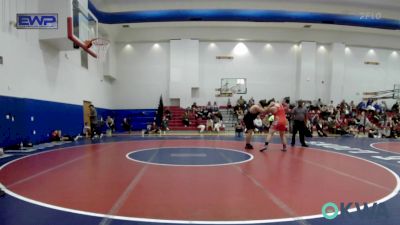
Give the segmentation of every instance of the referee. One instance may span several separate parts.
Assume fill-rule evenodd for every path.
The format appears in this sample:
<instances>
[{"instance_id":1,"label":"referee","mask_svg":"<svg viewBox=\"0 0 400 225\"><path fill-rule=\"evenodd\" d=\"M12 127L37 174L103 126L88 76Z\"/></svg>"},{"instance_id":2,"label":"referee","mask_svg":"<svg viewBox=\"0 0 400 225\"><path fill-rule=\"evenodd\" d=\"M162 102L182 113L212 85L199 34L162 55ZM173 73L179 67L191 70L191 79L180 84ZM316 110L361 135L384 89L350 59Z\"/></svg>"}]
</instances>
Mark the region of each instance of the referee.
<instances>
[{"instance_id":1,"label":"referee","mask_svg":"<svg viewBox=\"0 0 400 225\"><path fill-rule=\"evenodd\" d=\"M295 138L296 136L298 130L299 132L299 136L302 147L308 147L304 140L304 133L306 128L305 123L307 119L307 115L308 111L307 109L303 107L303 101L301 100L298 101L298 106L293 109L292 112L292 117L294 122L293 126L293 130L292 137L291 146L294 146L295 144Z\"/></svg>"}]
</instances>

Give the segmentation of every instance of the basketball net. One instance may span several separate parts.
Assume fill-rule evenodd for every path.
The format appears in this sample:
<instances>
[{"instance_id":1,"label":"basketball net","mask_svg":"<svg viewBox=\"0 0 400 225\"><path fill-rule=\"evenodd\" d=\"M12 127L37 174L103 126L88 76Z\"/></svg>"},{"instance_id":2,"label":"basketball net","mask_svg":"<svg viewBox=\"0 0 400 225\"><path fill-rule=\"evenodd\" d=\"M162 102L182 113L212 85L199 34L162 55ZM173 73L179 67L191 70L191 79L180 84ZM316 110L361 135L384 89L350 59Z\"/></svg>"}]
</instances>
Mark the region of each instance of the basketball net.
<instances>
[{"instance_id":1,"label":"basketball net","mask_svg":"<svg viewBox=\"0 0 400 225\"><path fill-rule=\"evenodd\" d=\"M90 46L88 46L90 49L91 45L93 45L97 54L97 58L100 62L104 62L106 60L106 56L110 45L110 41L106 39L102 38L95 38L90 41Z\"/></svg>"}]
</instances>

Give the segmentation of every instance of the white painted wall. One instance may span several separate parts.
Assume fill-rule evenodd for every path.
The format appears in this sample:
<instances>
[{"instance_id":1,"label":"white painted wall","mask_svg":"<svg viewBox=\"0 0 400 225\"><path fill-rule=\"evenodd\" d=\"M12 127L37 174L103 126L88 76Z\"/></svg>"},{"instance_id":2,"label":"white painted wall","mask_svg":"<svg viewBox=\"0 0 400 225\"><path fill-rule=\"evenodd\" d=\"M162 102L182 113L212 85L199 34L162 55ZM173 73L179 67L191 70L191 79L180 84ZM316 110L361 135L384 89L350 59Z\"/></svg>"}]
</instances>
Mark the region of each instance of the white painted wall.
<instances>
[{"instance_id":1,"label":"white painted wall","mask_svg":"<svg viewBox=\"0 0 400 225\"><path fill-rule=\"evenodd\" d=\"M190 102L194 101L203 106L209 101L216 101L220 104L226 104L227 98L215 98L215 89L220 87L222 78L247 78L248 93L242 96L246 98L253 97L257 99L275 97L280 99L286 96L294 97L296 65L296 50L291 43L274 43L268 47L265 43L244 43L249 51L241 55L234 52L237 42L220 42L213 45L209 42L200 42L199 49L199 98L192 98ZM117 49L117 70L118 78L114 83L113 108L154 108L158 103L159 95L167 96L169 84L169 43L159 43L160 49L154 50L154 43L134 43L132 44L118 44ZM227 55L235 56L233 60L219 60L215 57ZM164 103L168 104L169 99L164 96ZM230 100L235 100L239 96L235 96Z\"/></svg>"},{"instance_id":2,"label":"white painted wall","mask_svg":"<svg viewBox=\"0 0 400 225\"><path fill-rule=\"evenodd\" d=\"M186 108L192 104L192 88L199 88L199 41L197 40L183 39L185 40L170 40L170 59L169 88L168 86L169 94L168 98L175 99L179 99L179 103L181 107Z\"/></svg>"},{"instance_id":3,"label":"white painted wall","mask_svg":"<svg viewBox=\"0 0 400 225\"><path fill-rule=\"evenodd\" d=\"M286 96L294 97L295 92L296 54L297 49L293 47L293 44L287 43L272 43L269 45L265 43L250 42L250 43L243 42L243 46L245 51L241 54L234 49L238 47L238 42L202 42L200 45L200 97L194 100L200 105L204 105L209 101L216 101L221 105L226 105L227 98L215 98L216 93L215 89L221 87L221 78L247 78L247 93L242 96L247 99L253 96L257 100L274 97L281 99ZM216 56L229 56L234 56L233 60L216 59ZM235 95L231 100L237 99L239 95Z\"/></svg>"},{"instance_id":4,"label":"white painted wall","mask_svg":"<svg viewBox=\"0 0 400 225\"><path fill-rule=\"evenodd\" d=\"M295 97L305 100L313 100L317 98L316 93L317 90L316 85L316 68L317 48L317 44L314 42L302 42L300 45L300 59L298 63L300 63L300 68L298 80L297 88L299 88L299 95Z\"/></svg>"},{"instance_id":5,"label":"white painted wall","mask_svg":"<svg viewBox=\"0 0 400 225\"><path fill-rule=\"evenodd\" d=\"M344 64L345 71L342 86L342 95L345 99L354 100L358 100L361 96L363 92L380 91L393 89L393 84L400 84L400 57L399 52L394 53L392 50L378 49L354 47L350 46L344 56ZM379 65L367 65L363 63L367 61L379 62Z\"/></svg>"},{"instance_id":6,"label":"white painted wall","mask_svg":"<svg viewBox=\"0 0 400 225\"><path fill-rule=\"evenodd\" d=\"M206 37L213 33L218 40L242 36L249 36L271 41L268 47L266 41L243 42L248 51L241 54L235 53L234 49L238 42L228 41L215 41L213 47L210 41L200 41L198 57L199 61L199 96L192 99L202 105L215 100L220 104L225 104L228 98L215 98L215 89L220 87L221 78L234 77L247 79L248 91L244 98L253 97L257 99L273 97L280 99L286 96L296 99L300 96L299 87L308 90L314 88L313 93L327 102L330 98L337 102L343 99L359 101L363 91L370 91L391 89L395 83L400 83L400 56L393 54L393 50L375 48L375 54L368 54L370 47L353 47L357 45L381 45L377 42L397 48L399 45L398 36L391 35L315 30L299 30L286 28L271 28L264 30L257 27L229 27L225 29L218 27L204 28L155 28L139 29L128 33L127 39L136 34L139 39L147 39L169 37L173 34L180 38ZM0 65L0 95L23 97L78 104L85 100L90 100L98 107L122 109L123 108L157 108L159 96L163 94L165 106L169 104L170 60L170 46L169 41L158 42L158 46L150 42L131 42L130 47L125 43L116 43L111 47L110 62L106 71L118 79L111 84L103 80L103 66L98 66L95 60L89 57L89 70L81 68L79 50L61 52L39 41L38 30L17 30L9 24L14 21L16 12L35 12L38 8L38 0L0 0L0 54L4 59L4 65ZM298 81L301 70L300 52L293 47L295 43L291 42L292 37L316 43L315 52L308 53L316 57L316 65L311 65L315 73L312 82L315 86L304 86ZM234 60L218 60L214 57L230 55L234 56ZM345 53L345 44L338 42L339 39L350 43L350 52ZM366 59L380 62L378 66L363 64ZM319 49L321 43L326 46L325 51ZM230 100L234 102L239 96L235 96ZM306 52L303 57L309 57Z\"/></svg>"},{"instance_id":7,"label":"white painted wall","mask_svg":"<svg viewBox=\"0 0 400 225\"><path fill-rule=\"evenodd\" d=\"M121 42L154 42L167 41L173 39L196 39L202 41L227 41L248 40L256 42L291 42L299 43L303 41L311 41L324 44L337 43L345 43L352 46L352 45L400 49L400 35L398 31L394 30L371 29L355 27L319 24L313 24L311 29L303 28L304 24L298 23L256 23L234 22L190 22L186 23L173 22L169 23L130 24L131 28L121 28L121 26L113 27L113 25L103 26L115 32L115 40ZM114 30L109 28L116 28Z\"/></svg>"},{"instance_id":8,"label":"white painted wall","mask_svg":"<svg viewBox=\"0 0 400 225\"><path fill-rule=\"evenodd\" d=\"M343 99L360 101L362 92L384 90L393 88L393 83L400 83L400 51L396 56L392 50L375 49L376 56L368 56L369 48L357 47L350 46L351 54L345 53L345 45L341 43L324 44L322 49L321 44L315 43L307 50L315 52L303 53L313 55L307 62L315 74L306 82L298 82L298 74L301 74L301 61L297 59L301 52L301 48L296 48L294 43L275 43L255 42L243 42L247 50L241 54L236 53L234 49L239 42L200 42L199 49L199 97L190 99L203 106L209 101L217 101L221 106L226 104L227 98L215 97L215 89L220 87L221 78L246 78L248 91L243 97L247 99L253 96L256 100L273 97L280 99L289 95L293 100L301 98L301 93L296 94L297 85L302 85L304 93L320 98L325 102L332 99L337 103ZM154 43L131 43L130 47L126 44L118 44L116 49L118 78L113 89L113 108L155 108L158 103L159 94L163 94L165 104L168 105L169 82L170 65L169 52L169 42L159 43L159 49L154 49ZM364 65L364 59L371 57L381 62L379 66ZM234 60L226 60L216 59L216 56L233 56ZM231 100L235 102L239 95L235 95Z\"/></svg>"},{"instance_id":9,"label":"white painted wall","mask_svg":"<svg viewBox=\"0 0 400 225\"><path fill-rule=\"evenodd\" d=\"M60 51L46 44L39 42L38 30L18 30L9 24L9 21L15 21L16 13L33 13L38 11L38 0L2 0L0 6L1 17L0 28L0 54L3 58L4 64L0 66L0 95L13 96L67 103L78 104L82 104L82 100L89 100L99 107L110 108L111 85L103 80L102 66L97 64L97 61L89 56L89 69L81 68L80 55L79 50L65 51Z\"/></svg>"},{"instance_id":10,"label":"white painted wall","mask_svg":"<svg viewBox=\"0 0 400 225\"><path fill-rule=\"evenodd\" d=\"M157 108L160 95L163 95L164 99L164 104L168 105L169 101L166 97L168 94L170 61L169 58L169 42L167 43L158 43L158 46L153 43L143 43L119 44L116 46L117 68L117 79L113 84L113 89L112 98L113 96L112 108L119 109L144 108Z\"/></svg>"},{"instance_id":11,"label":"white painted wall","mask_svg":"<svg viewBox=\"0 0 400 225\"><path fill-rule=\"evenodd\" d=\"M330 79L332 71L332 65L331 61L332 57L332 49L331 45L320 44L317 46L316 69L315 86L316 90L316 94L317 98L321 98L322 102L328 103L330 100L330 96L331 90L329 85L331 80Z\"/></svg>"}]
</instances>

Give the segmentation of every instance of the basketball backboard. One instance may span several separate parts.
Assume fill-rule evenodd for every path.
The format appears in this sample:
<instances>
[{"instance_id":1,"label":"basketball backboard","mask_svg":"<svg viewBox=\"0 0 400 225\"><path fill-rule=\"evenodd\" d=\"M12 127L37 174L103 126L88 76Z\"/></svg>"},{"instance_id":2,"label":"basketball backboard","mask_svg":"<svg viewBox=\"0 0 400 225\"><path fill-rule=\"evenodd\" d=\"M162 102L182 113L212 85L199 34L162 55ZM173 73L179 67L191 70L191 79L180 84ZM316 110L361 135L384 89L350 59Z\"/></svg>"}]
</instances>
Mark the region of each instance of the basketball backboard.
<instances>
[{"instance_id":1,"label":"basketball backboard","mask_svg":"<svg viewBox=\"0 0 400 225\"><path fill-rule=\"evenodd\" d=\"M245 94L247 93L246 80L245 78L222 78L221 81L221 92L222 94L226 93L241 94Z\"/></svg>"},{"instance_id":2,"label":"basketball backboard","mask_svg":"<svg viewBox=\"0 0 400 225\"><path fill-rule=\"evenodd\" d=\"M96 49L94 46L88 48L84 41L92 40L98 38L98 20L88 8L88 0L40 0L38 12L41 13L52 13L58 15L58 29L41 29L39 32L39 37L40 41L46 43L63 51L79 47L94 57L98 56Z\"/></svg>"},{"instance_id":3,"label":"basketball backboard","mask_svg":"<svg viewBox=\"0 0 400 225\"><path fill-rule=\"evenodd\" d=\"M396 99L400 99L400 84L395 84L394 87L394 91L393 96L394 94L393 98Z\"/></svg>"},{"instance_id":4,"label":"basketball backboard","mask_svg":"<svg viewBox=\"0 0 400 225\"><path fill-rule=\"evenodd\" d=\"M71 0L72 7L72 11L70 15L67 19L67 28L68 38L72 41L74 45L81 48L87 52L94 57L98 57L97 56L96 50L94 46L88 48L86 42L98 38L98 20L88 9L87 5L82 4L79 0Z\"/></svg>"}]
</instances>

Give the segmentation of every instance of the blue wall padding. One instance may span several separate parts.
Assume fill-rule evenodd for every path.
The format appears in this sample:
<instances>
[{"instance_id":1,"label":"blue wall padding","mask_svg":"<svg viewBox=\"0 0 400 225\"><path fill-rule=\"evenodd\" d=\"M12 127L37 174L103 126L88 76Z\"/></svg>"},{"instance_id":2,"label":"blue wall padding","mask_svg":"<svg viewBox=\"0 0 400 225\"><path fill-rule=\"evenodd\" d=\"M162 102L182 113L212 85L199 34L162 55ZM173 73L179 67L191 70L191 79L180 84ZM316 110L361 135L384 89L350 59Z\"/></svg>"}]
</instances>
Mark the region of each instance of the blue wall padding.
<instances>
[{"instance_id":1,"label":"blue wall padding","mask_svg":"<svg viewBox=\"0 0 400 225\"><path fill-rule=\"evenodd\" d=\"M223 21L264 22L286 22L307 23L330 24L374 28L396 30L400 30L400 20L376 17L369 15L355 14L353 15L298 11L274 10L250 9L184 9L162 10L133 11L115 12L105 12L97 9L93 3L89 1L89 8L97 18L100 23L110 24L131 23L159 22L194 21Z\"/></svg>"},{"instance_id":2,"label":"blue wall padding","mask_svg":"<svg viewBox=\"0 0 400 225\"><path fill-rule=\"evenodd\" d=\"M122 130L121 124L123 120L125 117L131 120L132 128L134 130L139 130L146 129L147 125L153 121L155 117L156 113L156 109L138 109L134 110L127 109L123 110L112 110L113 112L117 130Z\"/></svg>"},{"instance_id":3,"label":"blue wall padding","mask_svg":"<svg viewBox=\"0 0 400 225\"><path fill-rule=\"evenodd\" d=\"M62 130L63 134L74 136L82 132L83 124L83 109L82 105L78 105L31 99L2 96L0 96L0 147L5 147L15 145L21 142L30 142L35 144L49 141L49 134L54 130ZM147 125L153 121L155 114L155 109L119 110L114 110L97 108L98 116L105 120L109 115L114 118L118 130L122 130L121 125L122 119L126 117L131 119L132 125L135 130L145 129ZM33 116L33 122L31 119Z\"/></svg>"}]
</instances>

